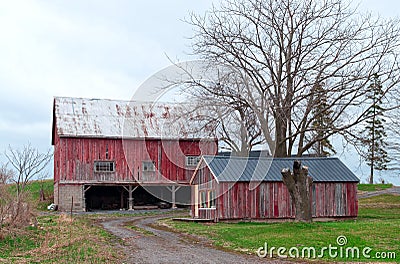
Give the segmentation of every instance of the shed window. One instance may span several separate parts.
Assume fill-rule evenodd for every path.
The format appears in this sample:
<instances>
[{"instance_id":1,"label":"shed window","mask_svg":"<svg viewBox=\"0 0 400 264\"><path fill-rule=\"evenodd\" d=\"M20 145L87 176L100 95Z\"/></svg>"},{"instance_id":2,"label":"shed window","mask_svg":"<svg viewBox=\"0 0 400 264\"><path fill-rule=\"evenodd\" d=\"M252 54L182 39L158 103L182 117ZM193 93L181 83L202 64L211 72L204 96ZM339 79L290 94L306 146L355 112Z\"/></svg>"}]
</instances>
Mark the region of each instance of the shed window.
<instances>
[{"instance_id":1,"label":"shed window","mask_svg":"<svg viewBox=\"0 0 400 264\"><path fill-rule=\"evenodd\" d=\"M97 172L115 172L115 162L113 161L95 161L94 164L94 171Z\"/></svg>"},{"instance_id":2,"label":"shed window","mask_svg":"<svg viewBox=\"0 0 400 264\"><path fill-rule=\"evenodd\" d=\"M186 160L185 162L186 166L191 167L196 167L198 164L200 160L200 156L186 156Z\"/></svg>"},{"instance_id":3,"label":"shed window","mask_svg":"<svg viewBox=\"0 0 400 264\"><path fill-rule=\"evenodd\" d=\"M143 169L143 171L155 171L155 166L154 161L145 161L142 163Z\"/></svg>"},{"instance_id":4,"label":"shed window","mask_svg":"<svg viewBox=\"0 0 400 264\"><path fill-rule=\"evenodd\" d=\"M205 191L201 191L200 193L199 191L200 197L200 207L203 208L207 208L207 193Z\"/></svg>"},{"instance_id":5,"label":"shed window","mask_svg":"<svg viewBox=\"0 0 400 264\"><path fill-rule=\"evenodd\" d=\"M199 192L200 200L200 208L215 208L216 204L215 190L211 190L207 191L201 191Z\"/></svg>"},{"instance_id":6,"label":"shed window","mask_svg":"<svg viewBox=\"0 0 400 264\"><path fill-rule=\"evenodd\" d=\"M211 208L215 208L216 204L215 198L216 200L215 194L215 190L211 190L213 191L209 191L209 207Z\"/></svg>"}]
</instances>

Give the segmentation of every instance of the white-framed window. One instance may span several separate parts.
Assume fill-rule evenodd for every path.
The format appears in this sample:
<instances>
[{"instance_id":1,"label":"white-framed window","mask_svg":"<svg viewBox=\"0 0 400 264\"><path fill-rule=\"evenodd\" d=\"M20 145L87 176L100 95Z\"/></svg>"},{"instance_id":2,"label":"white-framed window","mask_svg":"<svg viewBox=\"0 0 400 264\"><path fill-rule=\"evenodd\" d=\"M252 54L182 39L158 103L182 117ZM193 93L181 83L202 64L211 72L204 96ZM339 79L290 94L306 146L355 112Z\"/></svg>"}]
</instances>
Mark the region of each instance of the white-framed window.
<instances>
[{"instance_id":1,"label":"white-framed window","mask_svg":"<svg viewBox=\"0 0 400 264\"><path fill-rule=\"evenodd\" d=\"M95 161L94 164L94 172L115 172L115 162L113 161Z\"/></svg>"},{"instance_id":2,"label":"white-framed window","mask_svg":"<svg viewBox=\"0 0 400 264\"><path fill-rule=\"evenodd\" d=\"M208 207L207 202L207 195L206 191L201 191L199 192L200 200L200 207L202 208L206 208Z\"/></svg>"},{"instance_id":3,"label":"white-framed window","mask_svg":"<svg viewBox=\"0 0 400 264\"><path fill-rule=\"evenodd\" d=\"M215 208L216 206L216 199L215 190L211 190L211 192L210 190L208 194L209 204L209 208Z\"/></svg>"},{"instance_id":4,"label":"white-framed window","mask_svg":"<svg viewBox=\"0 0 400 264\"><path fill-rule=\"evenodd\" d=\"M196 167L200 161L201 156L186 156L185 159L185 165L188 167Z\"/></svg>"},{"instance_id":5,"label":"white-framed window","mask_svg":"<svg viewBox=\"0 0 400 264\"><path fill-rule=\"evenodd\" d=\"M154 161L143 161L142 164L143 171L155 171L155 165Z\"/></svg>"},{"instance_id":6,"label":"white-framed window","mask_svg":"<svg viewBox=\"0 0 400 264\"><path fill-rule=\"evenodd\" d=\"M204 190L199 192L200 208L215 208L216 206L216 197L215 190Z\"/></svg>"}]
</instances>

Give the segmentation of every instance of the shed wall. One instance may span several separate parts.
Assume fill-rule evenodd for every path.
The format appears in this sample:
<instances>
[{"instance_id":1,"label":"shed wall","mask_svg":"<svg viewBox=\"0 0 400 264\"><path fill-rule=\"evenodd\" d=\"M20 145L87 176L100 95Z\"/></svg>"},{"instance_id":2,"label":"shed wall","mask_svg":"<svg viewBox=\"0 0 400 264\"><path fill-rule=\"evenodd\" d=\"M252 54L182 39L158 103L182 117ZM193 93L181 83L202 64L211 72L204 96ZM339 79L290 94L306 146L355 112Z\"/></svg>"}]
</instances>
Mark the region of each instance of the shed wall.
<instances>
[{"instance_id":1,"label":"shed wall","mask_svg":"<svg viewBox=\"0 0 400 264\"><path fill-rule=\"evenodd\" d=\"M255 188L250 188L250 182L224 183L218 184L217 212L217 219L246 219L279 218L295 218L295 212L294 206L287 188L283 182L262 182ZM342 217L356 217L358 213L357 190L357 183L314 183L312 187L312 216L317 218Z\"/></svg>"},{"instance_id":2,"label":"shed wall","mask_svg":"<svg viewBox=\"0 0 400 264\"><path fill-rule=\"evenodd\" d=\"M295 209L287 188L283 182L226 182L216 183L208 167L203 167L198 170L193 180L192 184L197 185L197 188L192 188L192 191L197 189L197 193L192 193L192 216L196 216L196 206L198 209L198 218L209 218L218 220L239 219L268 219L291 218L295 218ZM353 182L315 182L311 188L312 202L312 217L317 218L346 217L356 217L358 213L357 188L357 183ZM216 190L216 202L215 211L210 208L206 208L202 209L200 205L193 202L196 201L196 195L199 196L201 191L211 191ZM198 197L197 201L202 200Z\"/></svg>"}]
</instances>

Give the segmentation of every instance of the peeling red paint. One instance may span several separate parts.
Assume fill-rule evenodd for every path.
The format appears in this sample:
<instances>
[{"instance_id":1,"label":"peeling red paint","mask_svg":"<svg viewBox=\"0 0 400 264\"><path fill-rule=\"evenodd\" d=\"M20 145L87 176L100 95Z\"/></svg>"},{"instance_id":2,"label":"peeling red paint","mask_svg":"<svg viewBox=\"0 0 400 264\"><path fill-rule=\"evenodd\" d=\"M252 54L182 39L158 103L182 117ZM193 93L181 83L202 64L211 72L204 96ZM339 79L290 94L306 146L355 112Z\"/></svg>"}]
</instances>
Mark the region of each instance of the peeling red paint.
<instances>
[{"instance_id":1,"label":"peeling red paint","mask_svg":"<svg viewBox=\"0 0 400 264\"><path fill-rule=\"evenodd\" d=\"M202 192L215 191L217 199L215 211L210 215L210 210L199 208L199 218L210 218L219 220L238 219L263 219L294 218L296 213L287 188L283 182L261 182L255 189L250 187L252 182L225 182L217 183L214 179L208 167L204 167L201 173L204 174L204 178L199 177L199 171L191 184L198 185L198 193L192 193L192 204L195 201L194 196ZM324 182L320 183L314 183L310 192L312 195L312 216L317 218L350 217L357 217L358 213L357 192L357 183L353 182ZM195 205L191 205L192 215L195 215Z\"/></svg>"}]
</instances>

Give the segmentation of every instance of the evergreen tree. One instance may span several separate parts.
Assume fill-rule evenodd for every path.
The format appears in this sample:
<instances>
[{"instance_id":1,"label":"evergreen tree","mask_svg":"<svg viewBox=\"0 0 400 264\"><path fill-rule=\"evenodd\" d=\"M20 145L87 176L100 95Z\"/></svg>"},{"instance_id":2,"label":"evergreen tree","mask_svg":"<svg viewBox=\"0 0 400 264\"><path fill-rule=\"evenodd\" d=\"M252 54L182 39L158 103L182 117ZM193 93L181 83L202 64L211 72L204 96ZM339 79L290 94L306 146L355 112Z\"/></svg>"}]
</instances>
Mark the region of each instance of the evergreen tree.
<instances>
[{"instance_id":1,"label":"evergreen tree","mask_svg":"<svg viewBox=\"0 0 400 264\"><path fill-rule=\"evenodd\" d=\"M384 108L382 108L382 101L384 94L381 82L378 74L374 74L373 78L369 87L369 93L367 97L371 104L368 114L369 118L366 120L366 124L364 132L366 136L363 142L367 147L367 152L364 156L366 162L370 167L370 174L369 183L373 185L374 179L374 170L386 170L388 162L390 161L386 149L388 145L386 141L387 135L385 131L384 124L386 121L384 118Z\"/></svg>"},{"instance_id":2,"label":"evergreen tree","mask_svg":"<svg viewBox=\"0 0 400 264\"><path fill-rule=\"evenodd\" d=\"M329 107L327 99L327 92L323 85L317 84L314 89L315 101L315 106L312 110L315 118L312 124L312 127L314 131L313 136L317 138L317 141L313 148L317 156L328 156L332 155L336 153L327 135L329 131L329 128L332 123L332 117L331 119L332 111Z\"/></svg>"}]
</instances>

